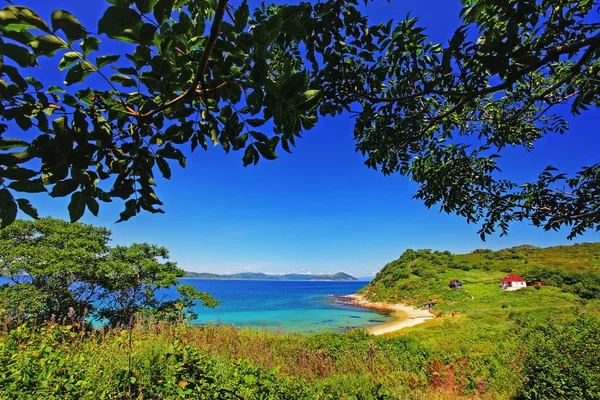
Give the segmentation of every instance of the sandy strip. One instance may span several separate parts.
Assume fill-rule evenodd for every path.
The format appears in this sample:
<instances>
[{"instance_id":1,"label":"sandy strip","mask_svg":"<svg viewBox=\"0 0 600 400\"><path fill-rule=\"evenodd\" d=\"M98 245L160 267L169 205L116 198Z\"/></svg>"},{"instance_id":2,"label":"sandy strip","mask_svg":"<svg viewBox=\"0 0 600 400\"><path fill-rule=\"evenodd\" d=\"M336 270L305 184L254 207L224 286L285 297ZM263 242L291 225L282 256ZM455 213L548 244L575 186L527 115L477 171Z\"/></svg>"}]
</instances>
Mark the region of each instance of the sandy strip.
<instances>
[{"instance_id":1,"label":"sandy strip","mask_svg":"<svg viewBox=\"0 0 600 400\"><path fill-rule=\"evenodd\" d=\"M365 299L360 295L352 294L354 295L341 296L350 303L357 306L391 312L394 317L394 321L388 322L370 327L365 330L375 335L380 335L396 331L408 327L414 326L422 323L434 317L428 310L424 310L401 304L391 304L379 302L371 302Z\"/></svg>"}]
</instances>

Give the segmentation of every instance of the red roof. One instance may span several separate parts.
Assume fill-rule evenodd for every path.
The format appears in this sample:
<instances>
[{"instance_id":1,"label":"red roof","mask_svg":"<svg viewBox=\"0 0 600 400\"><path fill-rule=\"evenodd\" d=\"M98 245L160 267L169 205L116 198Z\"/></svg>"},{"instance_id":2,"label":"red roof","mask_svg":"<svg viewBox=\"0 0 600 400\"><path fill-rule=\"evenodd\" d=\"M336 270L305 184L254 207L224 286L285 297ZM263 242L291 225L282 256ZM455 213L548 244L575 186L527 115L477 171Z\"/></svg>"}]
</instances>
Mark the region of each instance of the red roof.
<instances>
[{"instance_id":1,"label":"red roof","mask_svg":"<svg viewBox=\"0 0 600 400\"><path fill-rule=\"evenodd\" d=\"M510 274L501 280L501 282L525 282L525 280L519 276L514 274Z\"/></svg>"}]
</instances>

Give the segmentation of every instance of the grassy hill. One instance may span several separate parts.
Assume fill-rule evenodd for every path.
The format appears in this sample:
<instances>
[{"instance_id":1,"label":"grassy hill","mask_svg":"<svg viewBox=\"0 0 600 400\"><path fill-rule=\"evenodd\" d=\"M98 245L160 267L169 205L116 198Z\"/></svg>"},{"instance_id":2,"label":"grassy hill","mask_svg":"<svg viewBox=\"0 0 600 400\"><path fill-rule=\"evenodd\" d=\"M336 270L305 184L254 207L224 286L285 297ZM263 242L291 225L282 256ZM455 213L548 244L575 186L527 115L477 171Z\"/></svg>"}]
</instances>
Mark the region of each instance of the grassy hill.
<instances>
[{"instance_id":1,"label":"grassy hill","mask_svg":"<svg viewBox=\"0 0 600 400\"><path fill-rule=\"evenodd\" d=\"M600 346L600 335L592 327L600 325L600 242L540 249L527 245L495 251L480 249L467 254L455 255L447 251L408 250L398 259L387 264L359 293L371 300L404 303L421 306L426 302L436 302L432 312L439 317L390 336L410 336L436 354L439 362L434 363L437 378L429 381L450 398L458 392L464 393L494 392L492 398L560 398L561 390L572 398L594 398L600 388L600 366L597 356ZM513 292L502 291L499 281L509 273L517 274L528 280L541 280L545 286L529 287ZM452 279L462 280L464 290L453 290L448 286ZM578 334L579 330L587 332L587 338ZM535 391L546 394L536 397ZM574 344L568 348L560 343ZM580 387L586 392L577 392Z\"/></svg>"},{"instance_id":2,"label":"grassy hill","mask_svg":"<svg viewBox=\"0 0 600 400\"><path fill-rule=\"evenodd\" d=\"M467 254L455 255L447 251L408 250L397 259L387 264L365 288L360 291L366 298L379 301L400 302L416 305L429 301L454 304L461 299L485 296L494 298L502 292L499 288L500 280L509 273L517 274L529 281L541 280L546 286L544 292L549 293L548 286L556 288L561 292L574 294L583 299L600 299L600 243L586 243L569 246L542 248L526 245L495 251L479 249ZM455 278L463 282L465 290L458 292L449 288L448 283Z\"/></svg>"}]
</instances>

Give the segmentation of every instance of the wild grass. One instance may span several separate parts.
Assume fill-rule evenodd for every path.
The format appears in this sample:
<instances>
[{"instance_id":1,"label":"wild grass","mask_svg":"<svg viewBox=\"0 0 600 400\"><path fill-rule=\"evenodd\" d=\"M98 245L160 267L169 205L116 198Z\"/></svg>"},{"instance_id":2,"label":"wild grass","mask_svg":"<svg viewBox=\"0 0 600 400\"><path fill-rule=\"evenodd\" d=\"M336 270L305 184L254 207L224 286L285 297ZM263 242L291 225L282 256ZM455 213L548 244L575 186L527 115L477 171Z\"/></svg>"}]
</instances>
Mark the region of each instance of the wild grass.
<instances>
[{"instance_id":1,"label":"wild grass","mask_svg":"<svg viewBox=\"0 0 600 400\"><path fill-rule=\"evenodd\" d=\"M389 301L412 299L413 304L436 300L434 312L440 316L424 323L383 337L375 337L362 330L354 330L344 334L328 332L314 335L212 325L196 326L143 320L133 329L131 347L132 379L128 379L129 331L118 329L84 331L75 326L22 327L0 334L0 398L45 399L120 399L127 398L148 399L452 399L464 398L491 399L529 398L540 366L533 354L544 354L543 365L556 365L553 343L558 339L566 341L571 334L577 340L562 357L570 362L564 369L552 367L548 372L551 380L542 381L544 393L551 393L556 387L568 394L573 381L590 386L577 392L587 396L595 390L593 384L600 376L596 354L600 348L595 332L600 314L600 300L583 298L567 288L556 286L530 287L514 292L503 292L498 283L508 267L470 264L491 253L483 251L463 257L474 259L465 264L458 257L446 254L405 259L389 264L375 282L362 292L372 297ZM578 273L575 263L564 257L559 260L563 273ZM582 246L570 256L589 255L597 246ZM465 290L452 290L447 285L451 279L461 279ZM540 259L549 255L534 249L524 248L516 252L533 252ZM595 274L594 260L588 261L586 273ZM567 370L571 378L563 385L558 378ZM589 352L576 350L583 345Z\"/></svg>"}]
</instances>

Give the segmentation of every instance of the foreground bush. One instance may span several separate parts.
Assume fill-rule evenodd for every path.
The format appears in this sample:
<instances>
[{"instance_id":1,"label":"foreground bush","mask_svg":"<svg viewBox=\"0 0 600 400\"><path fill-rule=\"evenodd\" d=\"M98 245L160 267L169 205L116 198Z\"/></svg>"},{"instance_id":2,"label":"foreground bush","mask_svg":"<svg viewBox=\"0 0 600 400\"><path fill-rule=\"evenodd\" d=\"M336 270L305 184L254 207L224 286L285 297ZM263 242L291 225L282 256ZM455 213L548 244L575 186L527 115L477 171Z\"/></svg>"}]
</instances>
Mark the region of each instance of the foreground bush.
<instances>
[{"instance_id":1,"label":"foreground bush","mask_svg":"<svg viewBox=\"0 0 600 400\"><path fill-rule=\"evenodd\" d=\"M436 319L437 325L414 330L412 334L389 337L374 337L361 330L311 335L242 329L231 326L194 326L182 324L156 323L146 320L131 331L115 328L84 332L77 326L44 325L36 328L22 326L0 334L0 399L127 399L265 399L456 399L460 398L513 399L518 393L522 399L598 399L598 356L600 348L600 321L591 317L574 322L551 322L544 318L530 319L527 313L518 313L513 322L507 322L506 329L490 328L490 319Z\"/></svg>"},{"instance_id":2,"label":"foreground bush","mask_svg":"<svg viewBox=\"0 0 600 400\"><path fill-rule=\"evenodd\" d=\"M582 317L576 321L566 324L562 327L551 325L537 327L530 332L528 339L531 346L527 351L523 370L525 378L523 389L520 398L525 399L600 399L600 320L592 317Z\"/></svg>"},{"instance_id":3,"label":"foreground bush","mask_svg":"<svg viewBox=\"0 0 600 400\"><path fill-rule=\"evenodd\" d=\"M467 375L453 372L467 367L464 362L456 363L452 357L442 357L411 337L384 338L371 336L359 330L343 334L327 333L309 336L287 333L272 333L226 326L218 327L210 326L198 327L161 323L133 329L131 343L128 330L108 329L103 331L83 332L76 326L47 325L39 328L20 327L0 335L0 399L126 399L231 399L394 399L403 398L426 399L436 398L451 399L474 394L472 386L480 379L476 365L485 366L490 360L469 364ZM482 398L500 398L497 392L481 390Z\"/></svg>"},{"instance_id":4,"label":"foreground bush","mask_svg":"<svg viewBox=\"0 0 600 400\"><path fill-rule=\"evenodd\" d=\"M171 343L155 340L134 340L131 355L131 374L128 369L129 340L127 331L120 331L113 334L98 335L94 338L86 338L71 326L52 326L43 327L37 333L23 327L12 331L2 338L0 348L0 398L37 399L117 399L125 397L151 399L228 399L309 398L301 383L253 365L247 361L227 362L200 352L194 347L174 339Z\"/></svg>"}]
</instances>

